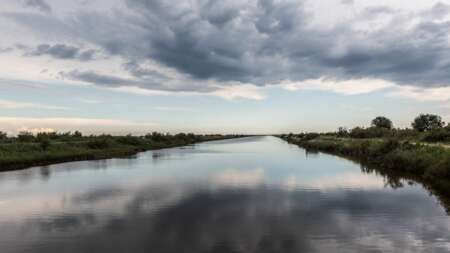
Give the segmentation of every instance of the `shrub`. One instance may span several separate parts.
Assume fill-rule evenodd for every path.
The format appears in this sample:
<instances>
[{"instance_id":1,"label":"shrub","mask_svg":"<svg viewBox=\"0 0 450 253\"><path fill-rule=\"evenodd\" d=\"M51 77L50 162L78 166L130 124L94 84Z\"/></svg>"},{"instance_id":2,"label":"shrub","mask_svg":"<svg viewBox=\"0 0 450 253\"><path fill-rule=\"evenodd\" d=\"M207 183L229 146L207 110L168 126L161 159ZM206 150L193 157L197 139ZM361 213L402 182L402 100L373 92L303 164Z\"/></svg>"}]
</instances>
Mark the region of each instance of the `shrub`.
<instances>
[{"instance_id":1,"label":"shrub","mask_svg":"<svg viewBox=\"0 0 450 253\"><path fill-rule=\"evenodd\" d=\"M50 146L50 140L47 138L43 139L41 139L40 142L40 146L43 151L47 151Z\"/></svg>"},{"instance_id":2,"label":"shrub","mask_svg":"<svg viewBox=\"0 0 450 253\"><path fill-rule=\"evenodd\" d=\"M82 133L80 131L76 131L73 133L73 137L78 138L79 138L83 137Z\"/></svg>"},{"instance_id":3,"label":"shrub","mask_svg":"<svg viewBox=\"0 0 450 253\"><path fill-rule=\"evenodd\" d=\"M442 142L450 140L450 129L445 128L442 128L438 129L434 129L430 131L424 136L423 140L429 142Z\"/></svg>"},{"instance_id":4,"label":"shrub","mask_svg":"<svg viewBox=\"0 0 450 253\"><path fill-rule=\"evenodd\" d=\"M166 140L167 139L165 135L161 133L155 132L150 133L152 134L148 134L144 137L147 139L151 139L153 141L158 142L162 142Z\"/></svg>"},{"instance_id":5,"label":"shrub","mask_svg":"<svg viewBox=\"0 0 450 253\"><path fill-rule=\"evenodd\" d=\"M141 138L130 135L126 135L128 136L123 136L118 138L117 141L122 144L126 145L130 145L137 146L141 144L142 143Z\"/></svg>"},{"instance_id":6,"label":"shrub","mask_svg":"<svg viewBox=\"0 0 450 253\"><path fill-rule=\"evenodd\" d=\"M107 138L96 138L87 142L87 146L92 149L102 149L110 147L111 143L110 142Z\"/></svg>"},{"instance_id":7,"label":"shrub","mask_svg":"<svg viewBox=\"0 0 450 253\"><path fill-rule=\"evenodd\" d=\"M393 151L394 150L396 150L400 145L399 141L394 139L389 139L389 140L382 142L381 146L380 147L379 152L382 154L386 154Z\"/></svg>"},{"instance_id":8,"label":"shrub","mask_svg":"<svg viewBox=\"0 0 450 253\"><path fill-rule=\"evenodd\" d=\"M349 136L349 132L347 128L343 127L339 127L338 129L338 133L337 131L336 136L342 138L347 137Z\"/></svg>"},{"instance_id":9,"label":"shrub","mask_svg":"<svg viewBox=\"0 0 450 253\"><path fill-rule=\"evenodd\" d=\"M442 179L446 179L450 178L450 156L446 155L444 159L442 159L437 163L431 166L431 167L425 174L426 177L430 179L438 178Z\"/></svg>"},{"instance_id":10,"label":"shrub","mask_svg":"<svg viewBox=\"0 0 450 253\"><path fill-rule=\"evenodd\" d=\"M307 133L305 134L304 134L302 139L306 141L312 140L317 138L321 135L317 133Z\"/></svg>"},{"instance_id":11,"label":"shrub","mask_svg":"<svg viewBox=\"0 0 450 253\"><path fill-rule=\"evenodd\" d=\"M3 141L7 139L7 134L4 132L0 131L0 141Z\"/></svg>"},{"instance_id":12,"label":"shrub","mask_svg":"<svg viewBox=\"0 0 450 253\"><path fill-rule=\"evenodd\" d=\"M377 138L388 137L392 136L393 132L389 129L383 128L373 127L367 128L355 127L350 131L349 136L352 138Z\"/></svg>"},{"instance_id":13,"label":"shrub","mask_svg":"<svg viewBox=\"0 0 450 253\"><path fill-rule=\"evenodd\" d=\"M34 135L30 132L22 131L24 132L20 132L17 137L19 142L31 142L35 141L35 139Z\"/></svg>"}]
</instances>

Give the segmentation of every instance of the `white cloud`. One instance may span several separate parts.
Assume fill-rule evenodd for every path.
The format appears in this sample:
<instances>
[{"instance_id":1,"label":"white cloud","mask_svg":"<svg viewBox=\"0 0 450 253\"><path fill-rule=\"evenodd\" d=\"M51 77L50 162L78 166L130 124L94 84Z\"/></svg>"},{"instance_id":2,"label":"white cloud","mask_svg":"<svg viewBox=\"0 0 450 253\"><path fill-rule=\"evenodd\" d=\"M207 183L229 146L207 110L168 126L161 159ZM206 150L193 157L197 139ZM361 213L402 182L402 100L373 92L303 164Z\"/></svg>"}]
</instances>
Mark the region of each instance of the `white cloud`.
<instances>
[{"instance_id":1,"label":"white cloud","mask_svg":"<svg viewBox=\"0 0 450 253\"><path fill-rule=\"evenodd\" d=\"M94 99L78 98L77 100L80 102L87 104L98 104L102 103L102 101Z\"/></svg>"},{"instance_id":2,"label":"white cloud","mask_svg":"<svg viewBox=\"0 0 450 253\"><path fill-rule=\"evenodd\" d=\"M66 110L70 108L65 107L48 105L42 104L37 103L23 102L8 100L4 100L0 99L0 108L5 109L25 109L30 108L37 109L56 110Z\"/></svg>"},{"instance_id":3,"label":"white cloud","mask_svg":"<svg viewBox=\"0 0 450 253\"><path fill-rule=\"evenodd\" d=\"M229 100L239 99L262 100L266 98L266 95L262 92L262 88L259 87L251 84L245 84L243 85L237 85L225 86L219 90L213 92L210 94Z\"/></svg>"},{"instance_id":4,"label":"white cloud","mask_svg":"<svg viewBox=\"0 0 450 253\"><path fill-rule=\"evenodd\" d=\"M395 89L387 94L387 96L413 99L419 101L427 101L442 102L450 100L450 87L425 88L422 88L410 86L396 86Z\"/></svg>"},{"instance_id":5,"label":"white cloud","mask_svg":"<svg viewBox=\"0 0 450 253\"><path fill-rule=\"evenodd\" d=\"M34 134L41 133L52 133L56 132L56 130L51 128L31 128L23 127L19 129L18 128L17 132L30 132Z\"/></svg>"},{"instance_id":6,"label":"white cloud","mask_svg":"<svg viewBox=\"0 0 450 253\"><path fill-rule=\"evenodd\" d=\"M191 111L194 109L187 107L180 107L164 106L157 106L153 108L156 110L162 111L179 112L186 112Z\"/></svg>"},{"instance_id":7,"label":"white cloud","mask_svg":"<svg viewBox=\"0 0 450 253\"><path fill-rule=\"evenodd\" d=\"M264 183L265 176L263 169L243 170L229 169L213 175L211 180L215 186L216 185L231 187L237 187L242 188L240 187L250 188L255 187Z\"/></svg>"},{"instance_id":8,"label":"white cloud","mask_svg":"<svg viewBox=\"0 0 450 253\"><path fill-rule=\"evenodd\" d=\"M324 190L330 189L347 188L379 189L385 188L385 183L376 176L371 174L362 174L359 172L350 172L343 175L324 177L318 178L311 181L304 181L294 176L290 176L285 179L281 183L282 188L288 190L295 190L301 188L312 188Z\"/></svg>"},{"instance_id":9,"label":"white cloud","mask_svg":"<svg viewBox=\"0 0 450 253\"><path fill-rule=\"evenodd\" d=\"M288 80L281 82L282 87L287 90L293 91L304 90L310 90L327 91L340 94L347 95L355 95L369 93L376 91L382 90L394 86L394 83L382 80L372 79L354 79L343 81L337 81L324 78L314 79L307 80L300 82L295 82Z\"/></svg>"},{"instance_id":10,"label":"white cloud","mask_svg":"<svg viewBox=\"0 0 450 253\"><path fill-rule=\"evenodd\" d=\"M257 86L252 84L245 84L241 85L235 84L237 85L224 86L220 86L220 88L214 91L210 92L201 92L187 91L183 92L175 91L174 92L168 91L155 90L145 89L140 87L130 86L124 86L116 88L107 88L114 91L124 92L138 95L157 96L165 95L184 96L214 96L222 98L228 100L245 99L252 100L263 100L266 98L266 94L263 93L263 88ZM218 87L215 82L213 86Z\"/></svg>"},{"instance_id":11,"label":"white cloud","mask_svg":"<svg viewBox=\"0 0 450 253\"><path fill-rule=\"evenodd\" d=\"M155 96L156 95L168 95L171 93L166 91L154 90L146 89L134 86L121 86L123 87L111 88L106 88L109 90L115 91L122 92L139 95Z\"/></svg>"}]
</instances>

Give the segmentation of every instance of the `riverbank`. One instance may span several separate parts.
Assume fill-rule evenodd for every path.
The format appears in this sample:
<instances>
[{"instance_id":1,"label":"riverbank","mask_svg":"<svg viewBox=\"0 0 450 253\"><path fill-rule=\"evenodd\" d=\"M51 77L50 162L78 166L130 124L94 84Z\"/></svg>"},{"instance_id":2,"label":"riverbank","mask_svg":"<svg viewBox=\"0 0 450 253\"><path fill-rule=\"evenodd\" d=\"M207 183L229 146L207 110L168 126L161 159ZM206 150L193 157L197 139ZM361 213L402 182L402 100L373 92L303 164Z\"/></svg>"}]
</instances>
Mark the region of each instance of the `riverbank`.
<instances>
[{"instance_id":1,"label":"riverbank","mask_svg":"<svg viewBox=\"0 0 450 253\"><path fill-rule=\"evenodd\" d=\"M292 144L298 145L304 148L309 152L315 152L319 151L344 157L358 162L367 167L366 170L375 170L381 174L393 177L411 179L421 183L432 192L437 195L447 209L450 210L450 149L438 146L432 146L420 143L414 143L393 139L363 139L341 138L326 136L301 137L293 135L289 136L281 136L281 138Z\"/></svg>"},{"instance_id":2,"label":"riverbank","mask_svg":"<svg viewBox=\"0 0 450 253\"><path fill-rule=\"evenodd\" d=\"M156 134L139 137L133 136L100 136L76 137L69 135L69 137L52 139L50 135L43 138L37 137L26 142L17 141L17 140L6 141L0 144L0 171L7 171L25 169L30 167L47 165L66 162L88 160L95 160L113 158L125 157L133 155L139 152L167 148L189 145L202 142L243 137L239 135L200 135L188 134L166 135L168 134Z\"/></svg>"}]
</instances>

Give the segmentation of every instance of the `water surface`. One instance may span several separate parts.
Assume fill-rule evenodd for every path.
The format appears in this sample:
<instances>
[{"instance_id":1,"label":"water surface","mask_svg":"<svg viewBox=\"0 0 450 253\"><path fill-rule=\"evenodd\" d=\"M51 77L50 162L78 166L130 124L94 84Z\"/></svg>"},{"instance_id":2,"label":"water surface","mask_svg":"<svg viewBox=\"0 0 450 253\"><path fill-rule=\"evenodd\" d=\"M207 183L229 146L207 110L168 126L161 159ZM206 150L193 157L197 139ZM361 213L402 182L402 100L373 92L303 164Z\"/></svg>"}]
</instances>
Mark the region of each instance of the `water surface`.
<instances>
[{"instance_id":1,"label":"water surface","mask_svg":"<svg viewBox=\"0 0 450 253\"><path fill-rule=\"evenodd\" d=\"M195 253L228 252L450 252L450 220L437 200L418 184L408 184L394 188L381 176L362 172L359 165L341 158L324 154L308 154L302 149L274 137L251 137L239 139L209 142L186 147L140 153L129 159L116 159L67 163L12 172L0 173L0 252L59 252L191 252Z\"/></svg>"}]
</instances>

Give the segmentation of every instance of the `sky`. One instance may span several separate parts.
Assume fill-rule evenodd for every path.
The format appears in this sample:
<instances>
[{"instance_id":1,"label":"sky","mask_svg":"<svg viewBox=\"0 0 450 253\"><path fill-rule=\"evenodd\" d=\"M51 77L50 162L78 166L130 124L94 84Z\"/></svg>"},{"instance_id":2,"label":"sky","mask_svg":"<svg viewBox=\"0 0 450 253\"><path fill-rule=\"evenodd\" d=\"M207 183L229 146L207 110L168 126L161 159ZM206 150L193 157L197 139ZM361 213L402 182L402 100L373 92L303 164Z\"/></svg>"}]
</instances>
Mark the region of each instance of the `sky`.
<instances>
[{"instance_id":1,"label":"sky","mask_svg":"<svg viewBox=\"0 0 450 253\"><path fill-rule=\"evenodd\" d=\"M434 113L442 116L445 121L450 121L450 1L414 0L329 0L325 1L307 0L184 0L176 1L154 0L0 0L0 129L12 135L22 131L69 131L80 130L85 133L140 134L153 131L172 132L267 134L308 131L332 131L340 127L369 126L372 118L381 115L389 117L396 127L409 127L414 117L421 113Z\"/></svg>"}]
</instances>

